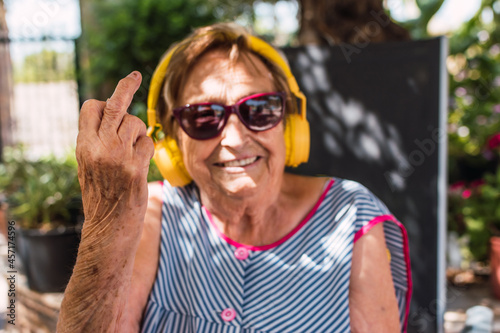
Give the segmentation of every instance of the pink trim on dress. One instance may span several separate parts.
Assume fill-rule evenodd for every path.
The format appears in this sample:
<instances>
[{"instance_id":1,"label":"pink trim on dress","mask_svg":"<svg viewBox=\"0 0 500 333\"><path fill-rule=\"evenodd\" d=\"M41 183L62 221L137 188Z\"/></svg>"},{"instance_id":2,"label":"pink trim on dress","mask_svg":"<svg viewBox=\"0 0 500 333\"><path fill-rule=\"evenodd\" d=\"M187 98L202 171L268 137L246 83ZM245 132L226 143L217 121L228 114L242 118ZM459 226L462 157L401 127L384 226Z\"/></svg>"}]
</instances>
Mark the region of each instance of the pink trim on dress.
<instances>
[{"instance_id":1,"label":"pink trim on dress","mask_svg":"<svg viewBox=\"0 0 500 333\"><path fill-rule=\"evenodd\" d=\"M402 235L403 239L403 248L405 260L407 271L407 278L408 288L406 294L406 304L405 315L404 332L406 333L409 313L410 303L412 292L412 285L411 270L408 239L407 232L404 226L392 215L381 215L371 220L368 224L364 226L355 234L354 239L354 243L371 229L371 228L380 223L390 221L395 223L401 230Z\"/></svg>"},{"instance_id":2,"label":"pink trim on dress","mask_svg":"<svg viewBox=\"0 0 500 333\"><path fill-rule=\"evenodd\" d=\"M209 221L218 235L228 243L238 248L242 247L252 251L263 251L268 250L277 246L285 242L297 233L312 217L326 196L327 193L334 183L335 182L332 178L327 185L321 196L312 209L308 214L292 231L282 238L274 243L262 246L254 246L242 244L235 241L228 237L219 230L213 221L212 216L208 210L204 205L203 208L207 215Z\"/></svg>"}]
</instances>

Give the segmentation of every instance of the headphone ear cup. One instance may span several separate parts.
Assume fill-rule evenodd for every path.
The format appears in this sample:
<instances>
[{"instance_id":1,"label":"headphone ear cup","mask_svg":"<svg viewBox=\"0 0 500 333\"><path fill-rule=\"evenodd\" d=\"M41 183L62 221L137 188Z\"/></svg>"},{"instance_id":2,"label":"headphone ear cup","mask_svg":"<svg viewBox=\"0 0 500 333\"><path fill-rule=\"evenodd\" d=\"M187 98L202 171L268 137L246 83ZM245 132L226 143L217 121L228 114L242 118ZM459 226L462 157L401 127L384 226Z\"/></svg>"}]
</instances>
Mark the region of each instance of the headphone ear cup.
<instances>
[{"instance_id":1,"label":"headphone ear cup","mask_svg":"<svg viewBox=\"0 0 500 333\"><path fill-rule=\"evenodd\" d=\"M310 150L310 129L308 121L297 114L287 115L285 126L285 134L284 132L286 149L286 166L296 167L300 164L308 161Z\"/></svg>"},{"instance_id":2,"label":"headphone ear cup","mask_svg":"<svg viewBox=\"0 0 500 333\"><path fill-rule=\"evenodd\" d=\"M155 147L154 160L161 174L173 187L184 186L190 183L192 180L187 171L183 162L182 155L175 140L167 135L165 138L155 143Z\"/></svg>"}]
</instances>

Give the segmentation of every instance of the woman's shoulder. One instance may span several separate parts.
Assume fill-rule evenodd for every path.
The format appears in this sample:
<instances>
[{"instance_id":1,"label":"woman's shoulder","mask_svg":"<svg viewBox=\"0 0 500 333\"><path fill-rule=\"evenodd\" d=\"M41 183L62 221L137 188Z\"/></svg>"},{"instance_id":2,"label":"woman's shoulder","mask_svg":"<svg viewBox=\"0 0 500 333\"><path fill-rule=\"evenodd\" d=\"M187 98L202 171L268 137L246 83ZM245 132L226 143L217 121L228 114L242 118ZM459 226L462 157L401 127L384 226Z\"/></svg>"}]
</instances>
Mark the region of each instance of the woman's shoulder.
<instances>
[{"instance_id":1,"label":"woman's shoulder","mask_svg":"<svg viewBox=\"0 0 500 333\"><path fill-rule=\"evenodd\" d=\"M177 187L171 186L168 181L164 181L159 181L148 183L149 192L148 205L161 208L164 206L177 211L190 211L193 209L198 209L200 203L198 186L193 182L184 186Z\"/></svg>"},{"instance_id":2,"label":"woman's shoulder","mask_svg":"<svg viewBox=\"0 0 500 333\"><path fill-rule=\"evenodd\" d=\"M162 196L164 202L168 202L170 197L171 198L179 196L185 197L196 196L198 192L198 189L195 183L193 182L183 186L172 186L168 181L164 180L165 181L156 181L148 183L148 188L150 192L149 199L154 199Z\"/></svg>"},{"instance_id":3,"label":"woman's shoulder","mask_svg":"<svg viewBox=\"0 0 500 333\"><path fill-rule=\"evenodd\" d=\"M285 185L285 192L294 193L295 197L313 197L324 198L336 201L338 200L359 201L367 200L378 201L378 199L367 187L356 181L336 177L318 176L309 176L293 174L286 174Z\"/></svg>"},{"instance_id":4,"label":"woman's shoulder","mask_svg":"<svg viewBox=\"0 0 500 333\"><path fill-rule=\"evenodd\" d=\"M301 191L304 189L321 186L322 187L330 181L332 177L320 176L312 176L304 175L289 173L288 172L284 174L284 188L289 189L295 191Z\"/></svg>"},{"instance_id":5,"label":"woman's shoulder","mask_svg":"<svg viewBox=\"0 0 500 333\"><path fill-rule=\"evenodd\" d=\"M161 214L163 199L163 182L152 182L148 183L148 202L145 220L145 224L151 228L158 229L160 225L161 221Z\"/></svg>"},{"instance_id":6,"label":"woman's shoulder","mask_svg":"<svg viewBox=\"0 0 500 333\"><path fill-rule=\"evenodd\" d=\"M332 184L329 197L332 203L341 203L355 206L360 215L381 215L390 213L387 206L368 188L357 181L333 177L331 179Z\"/></svg>"},{"instance_id":7,"label":"woman's shoulder","mask_svg":"<svg viewBox=\"0 0 500 333\"><path fill-rule=\"evenodd\" d=\"M345 192L350 193L357 194L361 194L365 193L372 194L372 193L367 187L362 184L358 182L353 180L340 178L336 177L331 177L332 182L336 185L335 186Z\"/></svg>"},{"instance_id":8,"label":"woman's shoulder","mask_svg":"<svg viewBox=\"0 0 500 333\"><path fill-rule=\"evenodd\" d=\"M316 188L321 188L322 192L329 191L333 192L337 196L344 196L356 198L369 198L375 200L379 200L375 194L372 191L362 184L356 181L337 177L319 176L310 176L291 174L287 174L287 183L292 184L294 189L302 193L307 189Z\"/></svg>"},{"instance_id":9,"label":"woman's shoulder","mask_svg":"<svg viewBox=\"0 0 500 333\"><path fill-rule=\"evenodd\" d=\"M155 181L153 182L149 182L148 185L148 200L149 202L154 201L152 202L158 203L159 200L160 204L162 200L163 186L163 181Z\"/></svg>"},{"instance_id":10,"label":"woman's shoulder","mask_svg":"<svg viewBox=\"0 0 500 333\"><path fill-rule=\"evenodd\" d=\"M341 194L351 196L355 198L365 197L373 199L378 200L377 196L367 187L359 182L352 180L335 177L331 177L331 181L335 190Z\"/></svg>"}]
</instances>

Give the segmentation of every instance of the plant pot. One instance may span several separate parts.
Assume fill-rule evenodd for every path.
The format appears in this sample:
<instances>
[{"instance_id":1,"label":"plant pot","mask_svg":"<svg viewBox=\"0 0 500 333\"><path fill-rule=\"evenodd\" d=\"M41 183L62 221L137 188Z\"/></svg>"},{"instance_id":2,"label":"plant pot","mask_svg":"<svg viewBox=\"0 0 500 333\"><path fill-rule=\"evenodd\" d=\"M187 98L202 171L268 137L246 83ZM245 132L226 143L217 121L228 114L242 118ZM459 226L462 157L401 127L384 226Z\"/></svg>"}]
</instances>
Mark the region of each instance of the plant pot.
<instances>
[{"instance_id":1,"label":"plant pot","mask_svg":"<svg viewBox=\"0 0 500 333\"><path fill-rule=\"evenodd\" d=\"M36 229L17 229L17 247L27 279L29 288L35 291L42 292L63 292L71 276L76 259L79 244L81 236L81 228L69 227L51 230L46 232Z\"/></svg>"},{"instance_id":2,"label":"plant pot","mask_svg":"<svg viewBox=\"0 0 500 333\"><path fill-rule=\"evenodd\" d=\"M500 299L500 237L494 236L490 238L490 266L491 270L490 277L492 292L496 299Z\"/></svg>"}]
</instances>

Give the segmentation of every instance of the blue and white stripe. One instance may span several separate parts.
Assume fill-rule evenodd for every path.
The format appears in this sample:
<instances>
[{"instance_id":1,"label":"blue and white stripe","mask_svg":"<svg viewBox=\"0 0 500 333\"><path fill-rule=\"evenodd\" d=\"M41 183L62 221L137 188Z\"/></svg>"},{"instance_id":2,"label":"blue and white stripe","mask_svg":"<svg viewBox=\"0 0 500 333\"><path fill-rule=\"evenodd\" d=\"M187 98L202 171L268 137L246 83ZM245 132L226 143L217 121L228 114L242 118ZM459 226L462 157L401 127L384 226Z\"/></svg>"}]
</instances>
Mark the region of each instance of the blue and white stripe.
<instances>
[{"instance_id":1,"label":"blue and white stripe","mask_svg":"<svg viewBox=\"0 0 500 333\"><path fill-rule=\"evenodd\" d=\"M165 181L159 269L144 315L142 332L231 333L291 333L350 332L348 291L354 238L359 236L379 217L390 214L387 208L363 186L355 182L334 178L323 199L310 219L292 236L284 242L266 250L252 249L247 259L240 260L235 257L236 247L220 237L199 200L197 187L193 184L180 188L172 188ZM391 269L398 301L403 332L405 328L411 281L409 271L405 234L398 224L390 222L384 225L387 246L391 253ZM236 317L230 321L224 321L220 315L224 309L235 309Z\"/></svg>"}]
</instances>

